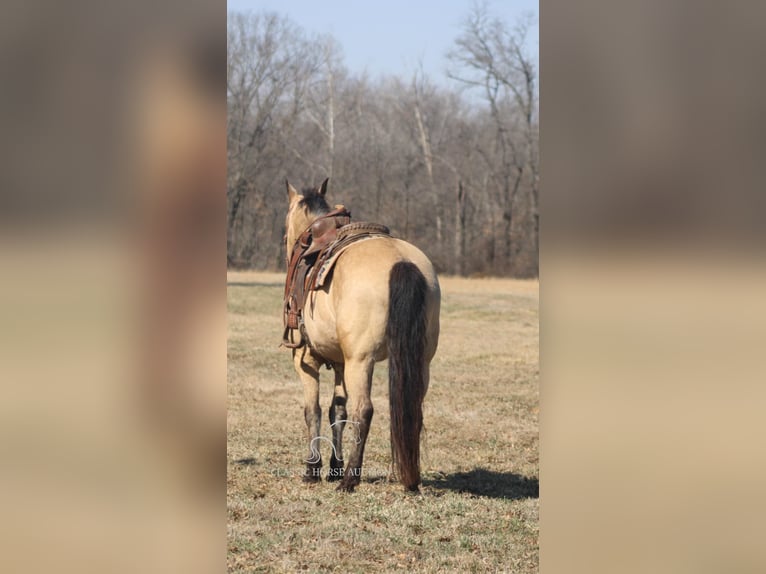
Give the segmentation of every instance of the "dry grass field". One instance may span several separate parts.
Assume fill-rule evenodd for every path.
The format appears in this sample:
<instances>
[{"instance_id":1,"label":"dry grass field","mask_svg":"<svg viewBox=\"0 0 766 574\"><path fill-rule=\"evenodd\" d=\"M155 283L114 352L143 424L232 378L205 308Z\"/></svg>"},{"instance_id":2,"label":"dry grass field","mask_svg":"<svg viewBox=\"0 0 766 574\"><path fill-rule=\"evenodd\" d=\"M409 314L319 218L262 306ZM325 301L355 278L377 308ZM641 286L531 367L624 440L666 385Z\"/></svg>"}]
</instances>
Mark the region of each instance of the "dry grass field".
<instances>
[{"instance_id":1,"label":"dry grass field","mask_svg":"<svg viewBox=\"0 0 766 574\"><path fill-rule=\"evenodd\" d=\"M259 572L537 572L538 560L538 285L536 281L442 278L441 338L425 403L425 428L422 459L423 481L420 494L406 494L399 484L387 481L390 459L386 363L377 364L373 386L374 416L366 450L363 481L353 494L335 492L336 483L303 484L300 478L307 449L301 387L286 349L278 347L282 333L281 312L283 274L230 272L228 276L228 572ZM328 434L327 412L332 391L332 372L322 370L323 433ZM323 443L324 471L329 465L329 446Z\"/></svg>"}]
</instances>

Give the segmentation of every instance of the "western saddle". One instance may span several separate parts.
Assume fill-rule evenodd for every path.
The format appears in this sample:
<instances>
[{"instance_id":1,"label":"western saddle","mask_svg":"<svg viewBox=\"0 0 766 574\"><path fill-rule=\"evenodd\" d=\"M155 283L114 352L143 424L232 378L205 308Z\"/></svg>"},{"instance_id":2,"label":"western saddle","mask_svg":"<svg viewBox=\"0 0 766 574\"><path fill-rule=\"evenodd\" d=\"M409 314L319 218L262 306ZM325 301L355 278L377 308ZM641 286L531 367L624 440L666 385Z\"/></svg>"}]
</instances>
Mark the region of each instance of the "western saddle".
<instances>
[{"instance_id":1,"label":"western saddle","mask_svg":"<svg viewBox=\"0 0 766 574\"><path fill-rule=\"evenodd\" d=\"M359 241L376 237L390 237L390 231L386 226L374 223L364 222L351 223L351 213L342 205L336 205L332 211L317 218L298 238L287 261L287 273L285 286L283 315L284 331L282 345L288 348L294 349L311 344L305 330L303 316L307 301L312 291L320 289L329 277L337 259L350 245Z\"/></svg>"}]
</instances>

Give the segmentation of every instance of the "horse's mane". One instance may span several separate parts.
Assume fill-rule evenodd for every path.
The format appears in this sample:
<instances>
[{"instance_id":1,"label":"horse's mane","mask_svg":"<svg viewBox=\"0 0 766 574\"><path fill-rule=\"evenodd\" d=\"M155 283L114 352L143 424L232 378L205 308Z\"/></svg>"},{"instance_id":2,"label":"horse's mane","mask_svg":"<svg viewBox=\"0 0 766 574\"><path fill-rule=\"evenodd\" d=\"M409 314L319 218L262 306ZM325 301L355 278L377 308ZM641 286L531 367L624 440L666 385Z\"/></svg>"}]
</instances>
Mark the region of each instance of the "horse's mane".
<instances>
[{"instance_id":1,"label":"horse's mane","mask_svg":"<svg viewBox=\"0 0 766 574\"><path fill-rule=\"evenodd\" d=\"M319 194L319 188L307 188L302 190L300 204L306 207L310 214L323 215L328 213L332 210L323 196Z\"/></svg>"}]
</instances>

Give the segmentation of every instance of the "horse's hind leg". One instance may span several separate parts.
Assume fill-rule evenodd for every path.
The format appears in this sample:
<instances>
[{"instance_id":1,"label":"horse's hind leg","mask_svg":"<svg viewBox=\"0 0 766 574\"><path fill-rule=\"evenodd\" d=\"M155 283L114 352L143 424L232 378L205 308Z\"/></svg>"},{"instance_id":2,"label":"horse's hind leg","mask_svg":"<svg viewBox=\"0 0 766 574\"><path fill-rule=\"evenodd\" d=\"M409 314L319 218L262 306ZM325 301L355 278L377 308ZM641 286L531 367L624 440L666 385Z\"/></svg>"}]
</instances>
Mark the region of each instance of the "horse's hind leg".
<instances>
[{"instance_id":1,"label":"horse's hind leg","mask_svg":"<svg viewBox=\"0 0 766 574\"><path fill-rule=\"evenodd\" d=\"M304 415L308 430L308 439L309 453L306 461L307 465L306 472L303 478L304 482L315 482L321 480L321 469L322 465L320 447L321 408L319 402L319 371L321 363L304 347L293 352L294 364L304 388Z\"/></svg>"},{"instance_id":2,"label":"horse's hind leg","mask_svg":"<svg viewBox=\"0 0 766 574\"><path fill-rule=\"evenodd\" d=\"M345 361L344 376L348 397L349 422L352 426L353 444L344 475L338 490L352 492L360 482L364 451L367 438L373 414L373 407L370 396L374 360L370 358L365 360Z\"/></svg>"},{"instance_id":3,"label":"horse's hind leg","mask_svg":"<svg viewBox=\"0 0 766 574\"><path fill-rule=\"evenodd\" d=\"M343 375L343 371L344 365L334 365L335 379L334 393L329 412L329 416L333 439L333 447L330 462L330 469L327 476L327 481L333 481L340 480L343 476L342 434L345 426L347 413L346 409L347 397Z\"/></svg>"}]
</instances>

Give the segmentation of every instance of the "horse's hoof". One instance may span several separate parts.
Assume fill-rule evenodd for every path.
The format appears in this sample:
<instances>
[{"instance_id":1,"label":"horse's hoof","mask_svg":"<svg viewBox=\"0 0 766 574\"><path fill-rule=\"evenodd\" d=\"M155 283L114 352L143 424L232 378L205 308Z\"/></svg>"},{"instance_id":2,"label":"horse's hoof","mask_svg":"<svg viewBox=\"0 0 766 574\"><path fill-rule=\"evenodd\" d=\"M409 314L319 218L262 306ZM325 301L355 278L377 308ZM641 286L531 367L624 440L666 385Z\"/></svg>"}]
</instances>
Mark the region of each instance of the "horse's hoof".
<instances>
[{"instance_id":1,"label":"horse's hoof","mask_svg":"<svg viewBox=\"0 0 766 574\"><path fill-rule=\"evenodd\" d=\"M344 470L341 466L340 468L331 468L328 473L326 479L329 482L334 482L343 479L344 475Z\"/></svg>"},{"instance_id":2,"label":"horse's hoof","mask_svg":"<svg viewBox=\"0 0 766 574\"><path fill-rule=\"evenodd\" d=\"M302 481L307 484L315 484L321 482L321 475L307 474L302 477Z\"/></svg>"},{"instance_id":3,"label":"horse's hoof","mask_svg":"<svg viewBox=\"0 0 766 574\"><path fill-rule=\"evenodd\" d=\"M341 482L336 489L338 492L342 492L353 493L355 488L355 484L350 484L343 482Z\"/></svg>"}]
</instances>

